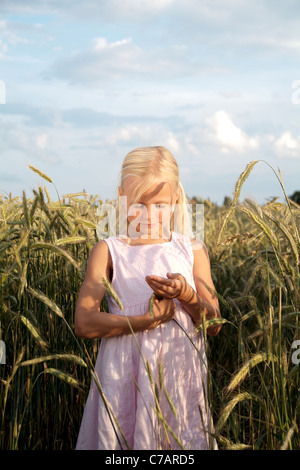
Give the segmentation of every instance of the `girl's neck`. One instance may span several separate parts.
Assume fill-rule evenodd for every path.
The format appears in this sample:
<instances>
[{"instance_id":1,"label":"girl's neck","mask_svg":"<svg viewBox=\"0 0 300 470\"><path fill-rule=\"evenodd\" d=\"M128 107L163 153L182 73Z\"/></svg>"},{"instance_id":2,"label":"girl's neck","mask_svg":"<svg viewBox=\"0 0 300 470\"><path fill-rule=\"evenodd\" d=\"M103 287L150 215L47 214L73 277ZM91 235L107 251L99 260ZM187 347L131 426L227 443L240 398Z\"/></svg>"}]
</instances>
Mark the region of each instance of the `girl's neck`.
<instances>
[{"instance_id":1,"label":"girl's neck","mask_svg":"<svg viewBox=\"0 0 300 470\"><path fill-rule=\"evenodd\" d=\"M163 236L165 237L155 237L157 238L151 237L150 233L147 238L145 235L141 236L142 237L132 238L128 237L128 233L126 238L122 237L122 240L126 243L131 246L144 245L150 245L166 243L171 241L172 239L172 232L170 232L169 237Z\"/></svg>"}]
</instances>

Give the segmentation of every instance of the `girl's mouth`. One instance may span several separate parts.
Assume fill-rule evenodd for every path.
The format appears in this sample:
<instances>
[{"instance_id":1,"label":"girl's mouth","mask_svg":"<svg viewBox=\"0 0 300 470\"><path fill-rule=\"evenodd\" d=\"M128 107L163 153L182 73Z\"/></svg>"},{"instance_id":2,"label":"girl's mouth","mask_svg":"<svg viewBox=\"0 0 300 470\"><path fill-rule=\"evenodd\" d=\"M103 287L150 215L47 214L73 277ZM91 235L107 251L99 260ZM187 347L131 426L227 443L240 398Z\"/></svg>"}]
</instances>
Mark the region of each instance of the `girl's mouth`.
<instances>
[{"instance_id":1,"label":"girl's mouth","mask_svg":"<svg viewBox=\"0 0 300 470\"><path fill-rule=\"evenodd\" d=\"M141 221L141 225L144 226L149 226L147 227L155 226L159 224L159 222L150 222L152 223L146 222L142 223Z\"/></svg>"},{"instance_id":2,"label":"girl's mouth","mask_svg":"<svg viewBox=\"0 0 300 470\"><path fill-rule=\"evenodd\" d=\"M148 227L153 227L158 225L158 223L148 223L148 225L147 223Z\"/></svg>"}]
</instances>

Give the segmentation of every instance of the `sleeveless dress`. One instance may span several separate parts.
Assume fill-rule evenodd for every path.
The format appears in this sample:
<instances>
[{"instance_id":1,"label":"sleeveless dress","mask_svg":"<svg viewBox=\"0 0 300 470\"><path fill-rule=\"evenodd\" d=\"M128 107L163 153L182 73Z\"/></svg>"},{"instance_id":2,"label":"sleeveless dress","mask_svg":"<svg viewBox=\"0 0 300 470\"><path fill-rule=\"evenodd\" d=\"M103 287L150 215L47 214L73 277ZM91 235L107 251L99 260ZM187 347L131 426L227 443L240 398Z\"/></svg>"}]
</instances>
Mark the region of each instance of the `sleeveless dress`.
<instances>
[{"instance_id":1,"label":"sleeveless dress","mask_svg":"<svg viewBox=\"0 0 300 470\"><path fill-rule=\"evenodd\" d=\"M77 441L76 449L81 450L152 450L183 449L187 450L216 449L217 446L211 435L213 431L206 395L207 364L204 340L201 332L195 332L195 326L186 310L182 306L175 298L175 319L150 330L136 333L101 339L99 350L94 370L96 379L92 379ZM173 232L171 240L165 243L129 246L121 237L113 236L104 239L109 248L113 265L113 275L111 284L122 303L124 310L120 308L112 297L106 296L110 314L140 315L146 313L150 296L153 292L144 277L153 274L165 277L167 272L181 273L196 291L193 276L193 252L191 242L188 236ZM99 382L104 396L99 392Z\"/></svg>"}]
</instances>

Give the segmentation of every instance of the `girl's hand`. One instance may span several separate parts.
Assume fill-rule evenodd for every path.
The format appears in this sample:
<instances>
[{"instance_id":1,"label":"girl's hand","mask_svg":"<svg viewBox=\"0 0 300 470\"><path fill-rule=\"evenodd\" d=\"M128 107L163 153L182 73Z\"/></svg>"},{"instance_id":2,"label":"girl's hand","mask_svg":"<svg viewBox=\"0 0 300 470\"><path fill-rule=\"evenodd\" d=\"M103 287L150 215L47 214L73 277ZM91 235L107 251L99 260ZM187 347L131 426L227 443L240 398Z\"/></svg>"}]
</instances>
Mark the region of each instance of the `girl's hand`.
<instances>
[{"instance_id":1,"label":"girl's hand","mask_svg":"<svg viewBox=\"0 0 300 470\"><path fill-rule=\"evenodd\" d=\"M146 281L148 284L159 297L170 299L176 298L179 300L183 300L187 298L189 289L189 285L186 280L184 276L179 273L167 273L167 279L156 275L146 276Z\"/></svg>"},{"instance_id":2,"label":"girl's hand","mask_svg":"<svg viewBox=\"0 0 300 470\"><path fill-rule=\"evenodd\" d=\"M168 321L172 320L175 314L175 304L173 300L164 298L165 299L158 299L155 295L153 302L152 308L153 312L153 317L148 310L145 316L149 319L150 323L149 329L154 328L163 323L170 322Z\"/></svg>"}]
</instances>

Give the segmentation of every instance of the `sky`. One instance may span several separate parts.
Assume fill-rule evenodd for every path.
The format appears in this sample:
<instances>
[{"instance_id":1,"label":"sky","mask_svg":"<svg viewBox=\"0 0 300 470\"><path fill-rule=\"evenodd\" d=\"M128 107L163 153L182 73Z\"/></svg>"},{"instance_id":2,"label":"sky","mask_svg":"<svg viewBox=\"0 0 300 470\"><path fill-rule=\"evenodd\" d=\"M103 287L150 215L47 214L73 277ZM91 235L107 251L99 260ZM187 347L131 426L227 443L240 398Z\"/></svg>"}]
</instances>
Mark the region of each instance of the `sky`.
<instances>
[{"instance_id":1,"label":"sky","mask_svg":"<svg viewBox=\"0 0 300 470\"><path fill-rule=\"evenodd\" d=\"M290 197L300 186L300 1L294 0L163 0L0 0L0 194L21 196L23 189L30 198L33 190L45 185L54 199L56 194L54 187L29 169L30 164L48 175L54 183L60 195L85 191L104 200L116 198L122 162L127 153L137 147L161 145L169 149L178 163L180 179L188 197L196 196L222 205L225 196L232 197L237 179L251 161L260 160L242 187L241 199L250 197L262 204L276 196L283 201L283 193L275 174L280 169L286 191Z\"/></svg>"}]
</instances>

